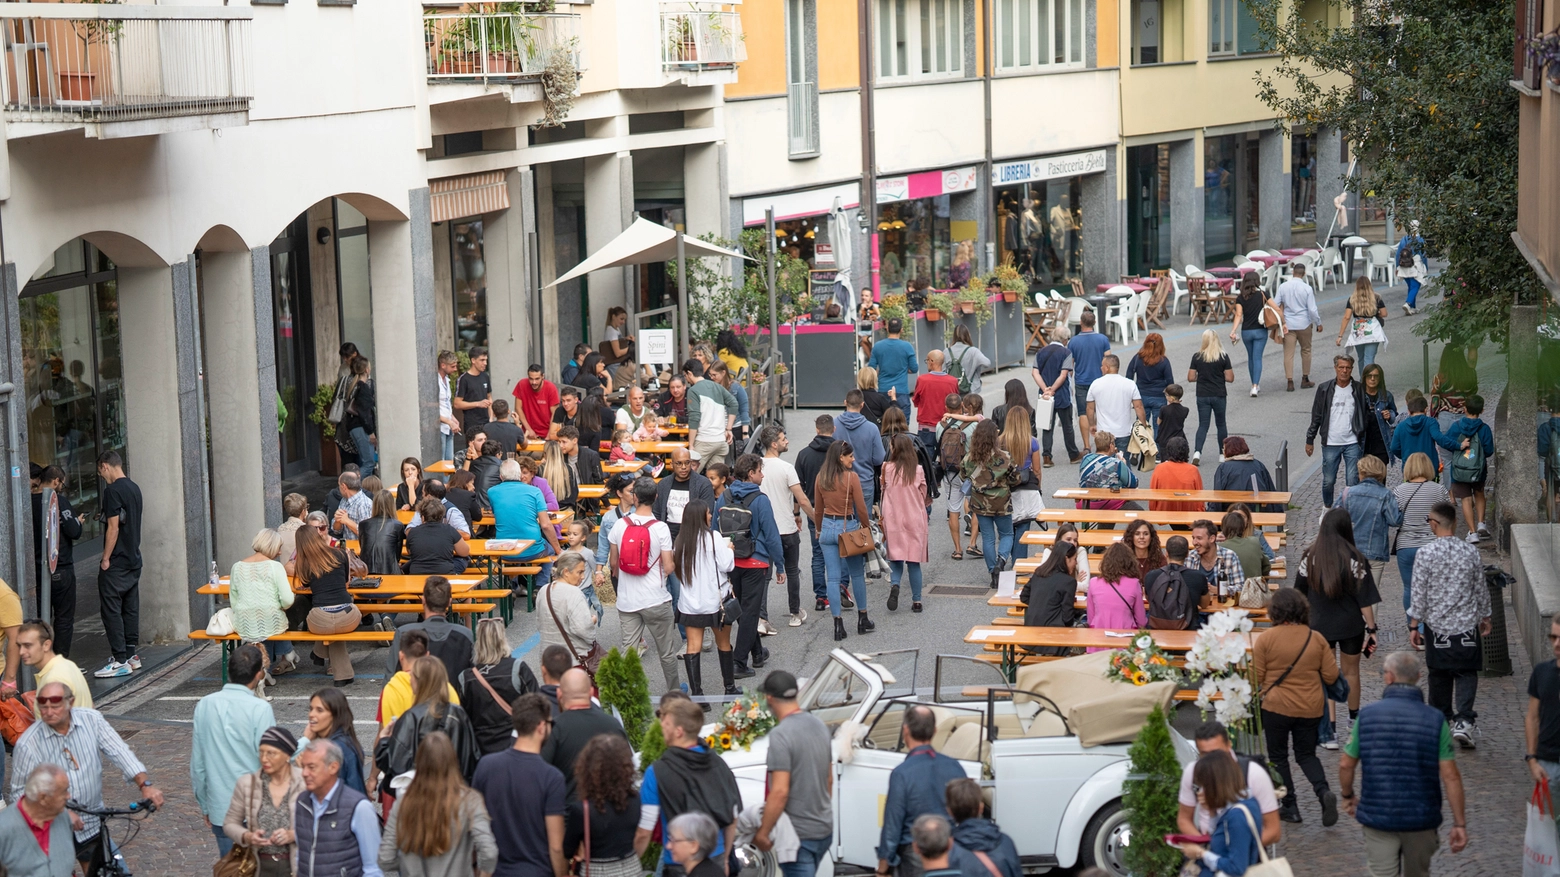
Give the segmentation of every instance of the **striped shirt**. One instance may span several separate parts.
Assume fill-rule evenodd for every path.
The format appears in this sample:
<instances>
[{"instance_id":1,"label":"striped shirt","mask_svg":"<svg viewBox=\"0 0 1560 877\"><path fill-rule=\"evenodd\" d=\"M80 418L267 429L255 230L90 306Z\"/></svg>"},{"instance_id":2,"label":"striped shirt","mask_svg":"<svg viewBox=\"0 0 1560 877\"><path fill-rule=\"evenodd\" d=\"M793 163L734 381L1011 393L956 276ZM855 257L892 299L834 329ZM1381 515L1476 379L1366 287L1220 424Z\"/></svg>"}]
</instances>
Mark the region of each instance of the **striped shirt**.
<instances>
[{"instance_id":1,"label":"striped shirt","mask_svg":"<svg viewBox=\"0 0 1560 877\"><path fill-rule=\"evenodd\" d=\"M1396 544L1396 548L1417 548L1434 541L1436 537L1429 528L1428 517L1430 510L1436 503L1449 501L1447 489L1435 481L1401 483L1394 489L1393 493L1403 517Z\"/></svg>"},{"instance_id":2,"label":"striped shirt","mask_svg":"<svg viewBox=\"0 0 1560 877\"><path fill-rule=\"evenodd\" d=\"M68 777L71 800L85 807L100 809L104 807L102 777L104 768L102 755L118 767L128 781L147 770L99 711L75 706L71 711L69 730L62 735L42 721L35 722L17 741L13 752L8 800L15 803L23 796L26 778L39 764L52 763L64 769ZM85 841L99 834L100 820L96 816L81 814L84 828L73 833L77 841Z\"/></svg>"}]
</instances>

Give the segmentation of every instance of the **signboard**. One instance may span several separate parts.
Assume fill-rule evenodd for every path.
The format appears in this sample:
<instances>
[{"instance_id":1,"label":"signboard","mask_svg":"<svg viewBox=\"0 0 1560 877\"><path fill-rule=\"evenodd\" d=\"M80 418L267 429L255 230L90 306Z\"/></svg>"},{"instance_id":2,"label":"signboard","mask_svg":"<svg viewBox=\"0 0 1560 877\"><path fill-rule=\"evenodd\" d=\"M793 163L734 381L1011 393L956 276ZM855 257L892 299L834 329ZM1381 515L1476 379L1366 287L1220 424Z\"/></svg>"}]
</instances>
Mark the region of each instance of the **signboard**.
<instances>
[{"instance_id":1,"label":"signboard","mask_svg":"<svg viewBox=\"0 0 1560 877\"><path fill-rule=\"evenodd\" d=\"M904 176L879 178L876 182L877 202L881 204L914 199L925 198L974 190L976 186L977 170L974 166L944 170L923 172Z\"/></svg>"},{"instance_id":2,"label":"signboard","mask_svg":"<svg viewBox=\"0 0 1560 877\"><path fill-rule=\"evenodd\" d=\"M643 329L638 332L636 348L638 352L638 363L643 364L655 365L676 363L676 348L673 329Z\"/></svg>"},{"instance_id":3,"label":"signboard","mask_svg":"<svg viewBox=\"0 0 1560 877\"><path fill-rule=\"evenodd\" d=\"M832 244L826 243L817 243L814 248L814 260L816 265L823 266L835 266L835 261L834 248Z\"/></svg>"},{"instance_id":4,"label":"signboard","mask_svg":"<svg viewBox=\"0 0 1560 877\"><path fill-rule=\"evenodd\" d=\"M1005 163L994 165L992 172L992 183L996 186L1026 183L1102 172L1106 171L1106 150L1100 149L1094 151Z\"/></svg>"}]
</instances>

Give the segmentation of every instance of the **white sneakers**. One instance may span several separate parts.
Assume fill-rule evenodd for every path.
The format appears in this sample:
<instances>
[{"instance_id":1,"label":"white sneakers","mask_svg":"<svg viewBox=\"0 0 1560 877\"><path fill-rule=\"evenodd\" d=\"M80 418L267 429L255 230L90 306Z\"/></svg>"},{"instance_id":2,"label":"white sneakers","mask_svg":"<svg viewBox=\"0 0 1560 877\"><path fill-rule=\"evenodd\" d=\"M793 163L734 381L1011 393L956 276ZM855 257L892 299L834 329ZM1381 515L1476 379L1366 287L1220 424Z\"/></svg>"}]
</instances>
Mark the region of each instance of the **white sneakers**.
<instances>
[{"instance_id":1,"label":"white sneakers","mask_svg":"<svg viewBox=\"0 0 1560 877\"><path fill-rule=\"evenodd\" d=\"M1255 397L1259 395L1260 390L1260 386L1253 384L1250 391L1250 396Z\"/></svg>"},{"instance_id":2,"label":"white sneakers","mask_svg":"<svg viewBox=\"0 0 1560 877\"><path fill-rule=\"evenodd\" d=\"M1201 456L1200 451L1197 451L1193 453L1191 460L1192 465L1199 465Z\"/></svg>"},{"instance_id":3,"label":"white sneakers","mask_svg":"<svg viewBox=\"0 0 1560 877\"><path fill-rule=\"evenodd\" d=\"M766 619L760 619L758 627L758 631L761 636L774 636L778 634L778 630Z\"/></svg>"},{"instance_id":4,"label":"white sneakers","mask_svg":"<svg viewBox=\"0 0 1560 877\"><path fill-rule=\"evenodd\" d=\"M1453 721L1451 725L1451 733L1454 740L1464 749L1472 749L1476 747L1475 735L1477 730L1473 721L1459 719Z\"/></svg>"},{"instance_id":5,"label":"white sneakers","mask_svg":"<svg viewBox=\"0 0 1560 877\"><path fill-rule=\"evenodd\" d=\"M1417 313L1417 309L1414 308L1405 302L1402 306L1405 315L1412 315Z\"/></svg>"},{"instance_id":6,"label":"white sneakers","mask_svg":"<svg viewBox=\"0 0 1560 877\"><path fill-rule=\"evenodd\" d=\"M793 627L801 627L808 617L805 608L801 608L797 613L789 616L788 626Z\"/></svg>"},{"instance_id":7,"label":"white sneakers","mask_svg":"<svg viewBox=\"0 0 1560 877\"><path fill-rule=\"evenodd\" d=\"M112 661L108 664L93 673L96 678L111 678L130 676L135 669L128 662L124 663L116 661Z\"/></svg>"}]
</instances>

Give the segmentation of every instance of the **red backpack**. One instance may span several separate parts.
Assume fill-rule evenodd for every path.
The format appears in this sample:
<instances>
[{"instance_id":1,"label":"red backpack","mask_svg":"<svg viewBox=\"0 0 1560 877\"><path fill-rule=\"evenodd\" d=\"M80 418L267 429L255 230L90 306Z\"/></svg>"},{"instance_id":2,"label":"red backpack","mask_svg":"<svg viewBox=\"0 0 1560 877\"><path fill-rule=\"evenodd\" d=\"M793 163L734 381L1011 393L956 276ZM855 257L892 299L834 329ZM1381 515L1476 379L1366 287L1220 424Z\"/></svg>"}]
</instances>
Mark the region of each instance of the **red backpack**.
<instances>
[{"instance_id":1,"label":"red backpack","mask_svg":"<svg viewBox=\"0 0 1560 877\"><path fill-rule=\"evenodd\" d=\"M647 575L659 559L659 554L653 551L653 541L650 530L650 524L655 523L654 518L648 523L639 523L631 517L624 517L626 527L619 546L619 571L638 576Z\"/></svg>"}]
</instances>

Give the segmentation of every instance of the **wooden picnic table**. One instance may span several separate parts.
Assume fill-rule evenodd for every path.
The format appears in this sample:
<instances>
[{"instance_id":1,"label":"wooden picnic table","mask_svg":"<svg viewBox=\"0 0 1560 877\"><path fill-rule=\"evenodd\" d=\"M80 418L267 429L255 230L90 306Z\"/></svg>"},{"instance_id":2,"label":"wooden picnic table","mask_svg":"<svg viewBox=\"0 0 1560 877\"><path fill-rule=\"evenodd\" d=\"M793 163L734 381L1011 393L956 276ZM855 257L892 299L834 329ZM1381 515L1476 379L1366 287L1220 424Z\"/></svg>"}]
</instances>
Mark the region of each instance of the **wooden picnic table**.
<instances>
[{"instance_id":1,"label":"wooden picnic table","mask_svg":"<svg viewBox=\"0 0 1560 877\"><path fill-rule=\"evenodd\" d=\"M1046 508L1041 511L1036 520L1050 522L1071 522L1077 524L1126 524L1140 519L1159 526L1174 525L1188 526L1199 520L1207 519L1218 514L1204 511L1151 511L1130 510ZM1284 513L1253 512L1251 516L1255 526L1284 526L1287 517Z\"/></svg>"},{"instance_id":2,"label":"wooden picnic table","mask_svg":"<svg viewBox=\"0 0 1560 877\"><path fill-rule=\"evenodd\" d=\"M548 512L553 524L561 525L571 519L574 511L567 509ZM409 510L397 510L397 520L404 524L410 524L416 512ZM485 513L481 518L467 523L476 525L492 523L492 519Z\"/></svg>"},{"instance_id":3,"label":"wooden picnic table","mask_svg":"<svg viewBox=\"0 0 1560 877\"><path fill-rule=\"evenodd\" d=\"M1065 488L1054 491L1053 498L1076 501L1093 500L1205 502L1224 503L1245 503L1249 505L1287 504L1292 496L1289 492L1275 491L1163 490L1136 488L1116 491L1094 488Z\"/></svg>"},{"instance_id":4,"label":"wooden picnic table","mask_svg":"<svg viewBox=\"0 0 1560 877\"><path fill-rule=\"evenodd\" d=\"M440 460L429 464L425 467L423 471L428 474L435 474L446 475L453 474L455 467L452 460Z\"/></svg>"},{"instance_id":5,"label":"wooden picnic table","mask_svg":"<svg viewBox=\"0 0 1560 877\"><path fill-rule=\"evenodd\" d=\"M427 575L385 575L369 577L381 579L381 586L371 589L349 588L349 592L354 598L373 597L421 597ZM453 598L480 585L483 581L482 576L449 576ZM222 577L217 585L206 584L200 587L197 593L209 595L226 596L230 593L228 577ZM295 594L311 594L311 589L298 584L296 577L288 578Z\"/></svg>"},{"instance_id":6,"label":"wooden picnic table","mask_svg":"<svg viewBox=\"0 0 1560 877\"><path fill-rule=\"evenodd\" d=\"M1095 548L1106 547L1121 540L1125 533L1125 528L1118 530L1091 529L1079 532L1079 545L1086 548ZM1020 537L1021 544L1048 546L1055 542L1056 536L1055 531L1039 531L1030 529ZM1284 543L1284 534L1280 532L1266 532L1261 535L1276 552Z\"/></svg>"},{"instance_id":7,"label":"wooden picnic table","mask_svg":"<svg viewBox=\"0 0 1560 877\"><path fill-rule=\"evenodd\" d=\"M659 441L657 442L633 442L629 444L638 453L669 454L680 448L688 448L690 444L686 441ZM539 453L544 450L545 442L540 440L532 440L519 449L528 453ZM604 444L603 447L610 448L610 444Z\"/></svg>"},{"instance_id":8,"label":"wooden picnic table","mask_svg":"<svg viewBox=\"0 0 1560 877\"><path fill-rule=\"evenodd\" d=\"M1125 648L1139 632L1135 630L1114 630L1067 627L1039 627L996 625L976 625L965 635L964 642L999 646L1002 652L1002 670L1010 681L1015 681L1017 665L1017 648L1052 647L1079 648ZM1161 649L1171 652L1188 652L1195 645L1197 630L1152 630L1147 632ZM1248 645L1258 635L1255 631L1249 636Z\"/></svg>"}]
</instances>

